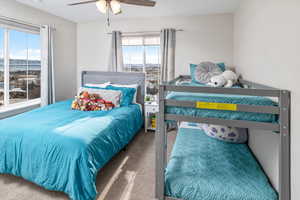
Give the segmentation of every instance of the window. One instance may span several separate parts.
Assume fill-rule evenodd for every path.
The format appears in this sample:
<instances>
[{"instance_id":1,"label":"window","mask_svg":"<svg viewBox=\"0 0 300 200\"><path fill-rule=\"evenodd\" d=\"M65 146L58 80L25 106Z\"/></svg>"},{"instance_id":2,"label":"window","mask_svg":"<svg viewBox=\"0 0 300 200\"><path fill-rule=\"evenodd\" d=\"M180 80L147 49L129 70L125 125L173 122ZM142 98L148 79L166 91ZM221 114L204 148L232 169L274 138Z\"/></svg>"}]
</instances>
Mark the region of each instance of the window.
<instances>
[{"instance_id":1,"label":"window","mask_svg":"<svg viewBox=\"0 0 300 200\"><path fill-rule=\"evenodd\" d=\"M146 72L146 92L148 96L154 96L154 99L158 92L159 79L160 75L160 38L159 34L154 36L123 36L122 38L123 58L125 71L134 72Z\"/></svg>"},{"instance_id":2,"label":"window","mask_svg":"<svg viewBox=\"0 0 300 200\"><path fill-rule=\"evenodd\" d=\"M8 28L0 28L0 107L11 106L18 103L25 103L31 100L38 99L40 98L40 87L41 67L40 34L24 31L16 30Z\"/></svg>"}]
</instances>

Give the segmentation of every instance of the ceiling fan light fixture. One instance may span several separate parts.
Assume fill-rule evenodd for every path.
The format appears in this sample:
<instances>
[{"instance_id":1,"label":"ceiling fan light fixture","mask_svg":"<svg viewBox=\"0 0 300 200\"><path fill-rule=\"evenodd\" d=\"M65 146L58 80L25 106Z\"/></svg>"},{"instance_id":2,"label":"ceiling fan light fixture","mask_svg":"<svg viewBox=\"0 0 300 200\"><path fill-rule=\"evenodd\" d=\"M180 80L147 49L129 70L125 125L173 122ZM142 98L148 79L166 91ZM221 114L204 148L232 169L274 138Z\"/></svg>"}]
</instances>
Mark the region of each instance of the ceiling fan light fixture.
<instances>
[{"instance_id":1,"label":"ceiling fan light fixture","mask_svg":"<svg viewBox=\"0 0 300 200\"><path fill-rule=\"evenodd\" d=\"M121 12L121 6L119 1L115 0L111 0L110 2L110 6L113 13L114 14L120 14Z\"/></svg>"},{"instance_id":2,"label":"ceiling fan light fixture","mask_svg":"<svg viewBox=\"0 0 300 200\"><path fill-rule=\"evenodd\" d=\"M99 11L103 13L106 13L108 8L108 4L107 4L106 0L100 0L96 2L96 5Z\"/></svg>"}]
</instances>

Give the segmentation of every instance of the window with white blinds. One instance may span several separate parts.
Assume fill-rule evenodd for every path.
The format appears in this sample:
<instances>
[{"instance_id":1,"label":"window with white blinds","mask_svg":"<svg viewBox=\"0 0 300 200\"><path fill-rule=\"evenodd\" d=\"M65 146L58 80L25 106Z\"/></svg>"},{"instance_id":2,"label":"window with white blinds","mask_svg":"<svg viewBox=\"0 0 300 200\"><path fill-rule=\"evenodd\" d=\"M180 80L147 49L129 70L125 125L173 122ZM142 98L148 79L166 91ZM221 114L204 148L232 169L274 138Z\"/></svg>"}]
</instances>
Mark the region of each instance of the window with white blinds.
<instances>
[{"instance_id":1,"label":"window with white blinds","mask_svg":"<svg viewBox=\"0 0 300 200\"><path fill-rule=\"evenodd\" d=\"M146 72L146 83L147 87L146 89L148 95L156 95L158 90L160 67L160 38L159 34L157 35L151 35L147 36L143 35L139 36L123 36L122 39L123 59L125 71L132 72Z\"/></svg>"}]
</instances>

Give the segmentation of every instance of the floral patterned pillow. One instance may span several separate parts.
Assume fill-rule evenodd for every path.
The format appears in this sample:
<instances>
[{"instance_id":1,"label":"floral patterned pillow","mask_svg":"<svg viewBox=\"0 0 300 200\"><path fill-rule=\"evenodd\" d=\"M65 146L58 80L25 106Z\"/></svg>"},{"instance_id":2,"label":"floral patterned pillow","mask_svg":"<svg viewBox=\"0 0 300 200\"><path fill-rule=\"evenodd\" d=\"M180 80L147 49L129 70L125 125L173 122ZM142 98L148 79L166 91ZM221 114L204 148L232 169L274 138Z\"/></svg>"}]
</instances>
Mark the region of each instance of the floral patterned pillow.
<instances>
[{"instance_id":1,"label":"floral patterned pillow","mask_svg":"<svg viewBox=\"0 0 300 200\"><path fill-rule=\"evenodd\" d=\"M120 103L122 95L122 93L121 91L111 90L104 88L92 88L80 87L77 95L80 96L80 94L84 92L88 92L90 94L96 94L100 96L101 98L106 100L107 101L111 101L115 106L116 107L120 107Z\"/></svg>"},{"instance_id":2,"label":"floral patterned pillow","mask_svg":"<svg viewBox=\"0 0 300 200\"><path fill-rule=\"evenodd\" d=\"M214 125L204 124L203 127L203 129L208 136L213 138L227 142L234 143L246 143L248 139L248 136L247 129L243 128L238 128L223 126L218 125Z\"/></svg>"},{"instance_id":3,"label":"floral patterned pillow","mask_svg":"<svg viewBox=\"0 0 300 200\"><path fill-rule=\"evenodd\" d=\"M110 101L106 101L105 99L101 98L99 94L97 94L89 93L88 91L84 91L79 94L79 95L75 97L74 102L73 100L71 108L75 110L87 111L91 111L110 110L112 109L116 106Z\"/></svg>"}]
</instances>

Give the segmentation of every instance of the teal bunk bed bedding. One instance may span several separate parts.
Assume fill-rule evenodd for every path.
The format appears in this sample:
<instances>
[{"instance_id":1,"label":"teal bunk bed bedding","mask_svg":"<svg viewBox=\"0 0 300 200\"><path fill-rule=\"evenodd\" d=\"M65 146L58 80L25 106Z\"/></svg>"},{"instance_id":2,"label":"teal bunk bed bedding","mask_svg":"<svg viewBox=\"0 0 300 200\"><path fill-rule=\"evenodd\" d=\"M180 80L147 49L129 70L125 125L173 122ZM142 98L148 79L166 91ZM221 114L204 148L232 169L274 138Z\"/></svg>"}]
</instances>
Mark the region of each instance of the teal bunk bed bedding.
<instances>
[{"instance_id":1,"label":"teal bunk bed bedding","mask_svg":"<svg viewBox=\"0 0 300 200\"><path fill-rule=\"evenodd\" d=\"M246 144L234 144L222 142L209 137L201 130L189 128L180 128L176 140L165 174L165 195L171 197L186 200L278 200L277 194L270 184L267 178Z\"/></svg>"},{"instance_id":2,"label":"teal bunk bed bedding","mask_svg":"<svg viewBox=\"0 0 300 200\"><path fill-rule=\"evenodd\" d=\"M166 113L170 114L174 114L188 116L201 117L214 118L218 118L234 120L244 120L262 122L266 122L277 123L277 115L272 114L256 113L235 111L215 110L203 109L191 108L172 106L167 106ZM219 103L240 104L252 105L261 106L277 106L277 103L268 98L255 96L235 95L216 94L200 93L178 92L170 92L166 98L181 101L198 101ZM198 86L200 87L204 85L192 83L188 84L186 83L182 85Z\"/></svg>"},{"instance_id":3,"label":"teal bunk bed bedding","mask_svg":"<svg viewBox=\"0 0 300 200\"><path fill-rule=\"evenodd\" d=\"M129 143L142 126L143 122L140 106L136 104L123 107L116 108L109 111L95 111L87 112L70 109L72 100L68 100L41 108L9 118L0 121L0 173L9 174L22 177L27 180L37 184L49 190L61 191L67 193L72 200L94 200L97 194L95 182L97 173L110 159Z\"/></svg>"}]
</instances>

